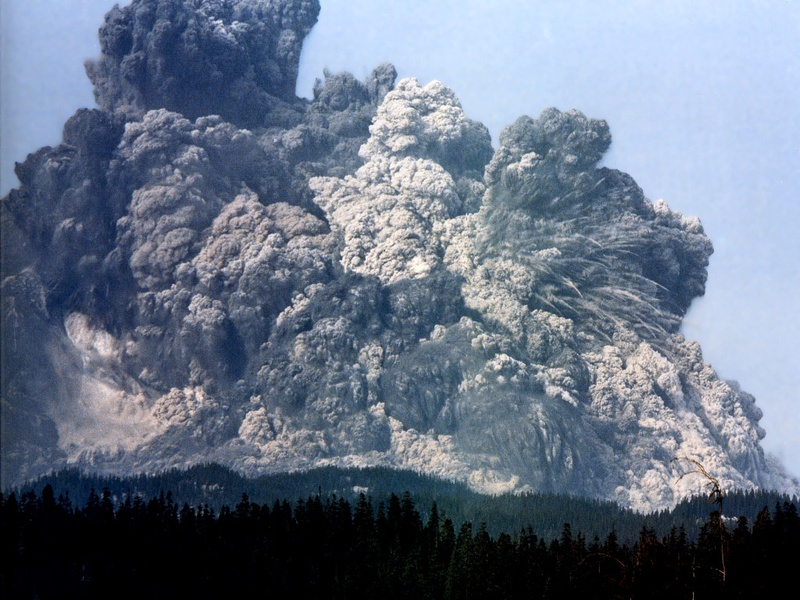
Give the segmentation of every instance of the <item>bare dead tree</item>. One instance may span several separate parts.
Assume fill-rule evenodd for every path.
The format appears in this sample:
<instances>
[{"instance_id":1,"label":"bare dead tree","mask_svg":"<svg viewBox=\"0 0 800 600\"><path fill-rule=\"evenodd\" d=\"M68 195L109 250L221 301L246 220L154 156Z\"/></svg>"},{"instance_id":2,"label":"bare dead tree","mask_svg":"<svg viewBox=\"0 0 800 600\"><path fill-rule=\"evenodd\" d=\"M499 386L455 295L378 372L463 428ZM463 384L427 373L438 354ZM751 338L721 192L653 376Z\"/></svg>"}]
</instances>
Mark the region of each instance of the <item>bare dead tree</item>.
<instances>
[{"instance_id":1,"label":"bare dead tree","mask_svg":"<svg viewBox=\"0 0 800 600\"><path fill-rule=\"evenodd\" d=\"M724 584L726 580L726 551L724 522L722 518L722 508L724 496L719 480L710 474L700 462L691 458L685 457L677 456L670 462L686 461L691 463L695 468L680 475L678 482L687 475L697 474L705 478L706 482L704 487L711 488L708 496L708 500L711 505L718 507L717 511L719 515L718 521L718 526L720 541L721 563L720 573Z\"/></svg>"},{"instance_id":2,"label":"bare dead tree","mask_svg":"<svg viewBox=\"0 0 800 600\"><path fill-rule=\"evenodd\" d=\"M712 488L708 495L709 503L718 506L721 513L724 496L719 480L711 475L700 462L690 458L677 456L670 462L683 461L687 461L693 464L695 469L681 474L678 481L689 475L698 474L706 479L705 487Z\"/></svg>"}]
</instances>

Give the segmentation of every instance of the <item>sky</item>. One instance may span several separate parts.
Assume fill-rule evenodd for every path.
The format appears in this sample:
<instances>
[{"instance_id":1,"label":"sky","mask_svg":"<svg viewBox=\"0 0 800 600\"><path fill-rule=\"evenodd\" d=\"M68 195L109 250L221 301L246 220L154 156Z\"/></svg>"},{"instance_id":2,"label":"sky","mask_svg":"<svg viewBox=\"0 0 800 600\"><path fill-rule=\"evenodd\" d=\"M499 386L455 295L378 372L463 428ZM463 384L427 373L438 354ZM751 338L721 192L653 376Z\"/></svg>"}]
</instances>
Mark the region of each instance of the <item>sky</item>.
<instances>
[{"instance_id":1,"label":"sky","mask_svg":"<svg viewBox=\"0 0 800 600\"><path fill-rule=\"evenodd\" d=\"M665 199L672 209L700 218L714 245L705 297L694 301L681 331L702 345L704 359L724 378L738 381L763 410L764 450L778 457L793 475L800 476L800 240L797 230L800 219L800 3L786 0L491 0L322 0L321 18L304 45L297 90L300 96L311 97L314 82L326 68L333 73L346 70L363 79L381 62L392 61L401 77L416 77L422 85L436 78L455 91L467 115L488 125L495 147L501 130L522 115L537 116L544 108L578 109L590 117L606 119L614 140L602 164L631 174L650 199ZM97 31L113 0L3 0L0 4L0 196L17 185L12 165L41 146L59 144L63 123L79 108L96 106L82 62L99 54Z\"/></svg>"}]
</instances>

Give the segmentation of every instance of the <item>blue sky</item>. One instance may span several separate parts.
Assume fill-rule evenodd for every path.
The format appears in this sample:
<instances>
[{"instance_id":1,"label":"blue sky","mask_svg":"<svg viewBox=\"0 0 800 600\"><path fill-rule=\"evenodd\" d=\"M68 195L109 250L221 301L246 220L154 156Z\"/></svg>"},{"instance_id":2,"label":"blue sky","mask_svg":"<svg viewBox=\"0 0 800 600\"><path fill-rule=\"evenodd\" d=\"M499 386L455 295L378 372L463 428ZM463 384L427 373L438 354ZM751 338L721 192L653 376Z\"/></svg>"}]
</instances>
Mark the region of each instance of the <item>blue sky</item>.
<instances>
[{"instance_id":1,"label":"blue sky","mask_svg":"<svg viewBox=\"0 0 800 600\"><path fill-rule=\"evenodd\" d=\"M322 0L321 18L305 44L297 94L310 97L313 83L325 67L334 72L346 69L362 79L382 60L394 63L401 77L415 76L422 84L436 78L454 89L468 115L487 124L495 142L502 128L524 113L536 117L544 107L577 108L589 116L608 120L614 140L603 164L631 173L650 199L664 198L672 208L700 218L715 247L705 297L695 302L685 322L684 335L701 343L706 361L724 378L737 380L764 411L765 449L781 458L792 474L800 476L800 234L800 51L800 4L783 0L673 0L666 2L635 0L492 0ZM59 143L64 121L80 106L95 106L82 61L99 53L96 32L113 0L4 0L0 5L0 154L0 195L16 185L12 165L40 146Z\"/></svg>"}]
</instances>

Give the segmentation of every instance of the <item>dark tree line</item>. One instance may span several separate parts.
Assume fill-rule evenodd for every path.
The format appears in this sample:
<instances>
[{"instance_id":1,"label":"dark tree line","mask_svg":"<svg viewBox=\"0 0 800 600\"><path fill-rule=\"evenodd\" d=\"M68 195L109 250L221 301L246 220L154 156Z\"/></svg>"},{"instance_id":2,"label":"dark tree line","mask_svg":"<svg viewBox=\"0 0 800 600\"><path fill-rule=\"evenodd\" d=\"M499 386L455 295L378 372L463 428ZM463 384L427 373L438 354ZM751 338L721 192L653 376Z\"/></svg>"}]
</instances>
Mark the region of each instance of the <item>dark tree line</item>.
<instances>
[{"instance_id":1,"label":"dark tree line","mask_svg":"<svg viewBox=\"0 0 800 600\"><path fill-rule=\"evenodd\" d=\"M426 510L435 501L440 512L446 512L453 522L486 523L489 534L496 536L503 532L516 532L529 525L541 538L550 539L558 537L565 522L591 539L596 535L603 537L611 530L615 531L620 542L632 545L638 538L643 524L653 529L658 537L666 536L673 527L685 526L688 539L695 541L710 511L707 495L685 499L673 508L643 515L611 501L543 492L490 496L474 492L462 483L443 480L409 471L380 467L354 468L322 467L295 473L276 473L249 478L218 464L205 464L151 474L120 476L86 473L74 468L51 474L17 488L1 490L7 495L15 491L17 498L32 491L41 496L46 485L51 485L56 496L68 493L74 505L84 505L93 491L108 489L115 504L128 496L157 497L162 490L171 490L174 498L193 506L207 505L217 512L224 506L236 506L245 490L252 502L272 504L275 499L288 499L293 506L295 499L319 495L335 495L356 504L360 490L375 498L387 500L392 492L408 491L427 520ZM787 501L799 505L797 497L763 490L732 490L725 495L725 513L745 516L752 522L762 508Z\"/></svg>"},{"instance_id":2,"label":"dark tree line","mask_svg":"<svg viewBox=\"0 0 800 600\"><path fill-rule=\"evenodd\" d=\"M423 518L408 492L377 503L362 493L354 503L340 497L315 495L293 503L255 504L245 493L233 508L181 505L168 493L147 499L135 494L116 504L107 488L100 495L92 492L84 505L76 508L66 494L56 497L48 484L39 496L34 491L0 496L3 553L0 571L2 598L220 598L243 592L262 598L397 598L465 600L471 598L763 598L792 586L800 559L800 519L794 502L776 503L772 510L765 507L751 524L745 517L730 522L715 511L705 521L695 541L678 526L662 537L645 524L635 543L621 543L615 531L589 540L566 523L559 536L547 540L528 527L514 533L490 534L485 524L455 523L433 503Z\"/></svg>"}]
</instances>

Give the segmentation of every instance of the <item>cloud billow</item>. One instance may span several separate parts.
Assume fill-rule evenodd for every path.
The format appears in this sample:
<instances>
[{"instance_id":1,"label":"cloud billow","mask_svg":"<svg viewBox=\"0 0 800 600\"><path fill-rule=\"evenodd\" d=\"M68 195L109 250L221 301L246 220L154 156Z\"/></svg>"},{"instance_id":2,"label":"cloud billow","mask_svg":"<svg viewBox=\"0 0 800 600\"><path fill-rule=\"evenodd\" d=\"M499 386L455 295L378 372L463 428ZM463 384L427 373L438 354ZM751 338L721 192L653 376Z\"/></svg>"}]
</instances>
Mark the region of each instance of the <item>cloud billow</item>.
<instances>
[{"instance_id":1,"label":"cloud billow","mask_svg":"<svg viewBox=\"0 0 800 600\"><path fill-rule=\"evenodd\" d=\"M675 455L692 456L728 486L796 491L796 484L764 456L755 399L705 365L699 346L678 334L691 300L703 294L712 246L699 221L648 199L629 175L597 165L612 141L607 124L574 111L545 110L538 118L521 117L504 131L495 151L486 128L466 115L454 92L439 82L398 81L394 66L380 63L364 82L347 73L325 73L308 101L294 95L301 44L320 11L311 0L205 2L138 0L109 12L100 33L102 56L87 65L100 109L79 111L65 126L63 144L34 153L16 169L22 185L3 199L3 483L17 482L68 463L104 472L136 472L216 461L250 474L332 465L385 465L460 480L484 492L539 490L589 494L645 510L671 506L694 489L673 471Z\"/></svg>"}]
</instances>

